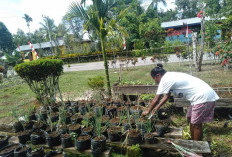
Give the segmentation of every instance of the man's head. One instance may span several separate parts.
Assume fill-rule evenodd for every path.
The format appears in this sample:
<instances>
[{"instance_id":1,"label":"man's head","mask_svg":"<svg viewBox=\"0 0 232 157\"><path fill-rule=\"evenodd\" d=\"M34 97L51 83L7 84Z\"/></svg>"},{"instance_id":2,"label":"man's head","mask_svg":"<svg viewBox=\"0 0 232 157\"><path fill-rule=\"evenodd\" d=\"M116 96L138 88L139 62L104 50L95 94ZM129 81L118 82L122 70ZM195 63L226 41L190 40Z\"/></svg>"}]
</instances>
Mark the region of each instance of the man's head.
<instances>
[{"instance_id":1,"label":"man's head","mask_svg":"<svg viewBox=\"0 0 232 157\"><path fill-rule=\"evenodd\" d=\"M151 70L151 73L150 71L152 78L153 78L155 82L159 84L160 81L162 77L166 72L163 68L163 65L161 64L157 64L157 66Z\"/></svg>"}]
</instances>

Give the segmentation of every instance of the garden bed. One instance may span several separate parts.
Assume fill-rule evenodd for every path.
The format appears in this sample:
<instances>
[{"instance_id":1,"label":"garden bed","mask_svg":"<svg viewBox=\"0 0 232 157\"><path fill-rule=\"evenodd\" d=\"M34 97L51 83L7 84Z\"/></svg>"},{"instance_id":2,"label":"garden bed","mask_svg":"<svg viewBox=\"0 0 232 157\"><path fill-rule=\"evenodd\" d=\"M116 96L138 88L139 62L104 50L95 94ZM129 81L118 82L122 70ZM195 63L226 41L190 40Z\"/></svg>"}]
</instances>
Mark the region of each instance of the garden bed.
<instances>
[{"instance_id":1,"label":"garden bed","mask_svg":"<svg viewBox=\"0 0 232 157\"><path fill-rule=\"evenodd\" d=\"M161 138L157 137L158 141L154 144L140 144L140 148L142 149L151 150L149 151L153 150L155 151L160 149L169 151L174 153L178 152L174 149L168 141L170 140L171 141L178 145L188 149L195 153L210 154L211 152L210 147L208 142L204 141L196 141L179 139L165 138ZM102 157L110 157L111 155L111 150L114 149L112 150L119 148L123 149L127 149L130 147L126 145L122 145L122 143L120 142L112 142L108 140L107 141L107 145L108 147L106 151L102 152ZM63 150L70 155L79 155L81 154L92 155L91 149L89 149L82 151L78 151L75 147L65 148L60 147L62 146L57 146L52 148L54 150L59 150L59 151ZM42 147L46 149L49 149L48 145L45 144L41 145L34 145L30 144L30 147L33 149L37 149ZM18 141L14 136L13 138L9 140L14 143L18 143Z\"/></svg>"},{"instance_id":2,"label":"garden bed","mask_svg":"<svg viewBox=\"0 0 232 157\"><path fill-rule=\"evenodd\" d=\"M158 86L154 85L115 85L114 84L113 89L114 94L121 95L128 95L128 96L132 95L151 94L155 94ZM216 103L216 107L224 107L229 108L227 107L232 107L232 87L220 87L216 88L213 88L215 91L220 97L220 98ZM185 100L186 99L174 98L174 105L177 107L188 107L189 105L189 101Z\"/></svg>"},{"instance_id":3,"label":"garden bed","mask_svg":"<svg viewBox=\"0 0 232 157\"><path fill-rule=\"evenodd\" d=\"M114 94L123 95L121 94L129 95L133 95L148 94L154 94L156 91L158 86L156 85L115 85L114 84L113 89Z\"/></svg>"},{"instance_id":4,"label":"garden bed","mask_svg":"<svg viewBox=\"0 0 232 157\"><path fill-rule=\"evenodd\" d=\"M73 102L68 101L66 102L53 104L53 105L44 107L38 110L32 110L28 115L36 115L34 120L27 119L26 122L20 121L16 124L22 124L24 131L20 132L15 130L14 136L19 138L13 140L16 144L23 141L23 143L30 143L30 148L47 148L60 151L63 149L65 153L78 154L85 154L89 155L94 154L106 156L110 156L110 151L114 144L118 147L121 146L127 147L131 145L139 144L142 149L149 149L153 150L160 149L176 152L176 149L169 149L170 146L164 146L167 142L167 138L177 138L174 141L180 143L178 138L182 138L182 129L170 127L169 126L171 120L169 116L164 120L158 115L150 120L141 117L141 114L144 107L142 106L131 104L131 106L124 105L126 103L105 99L100 103L93 101L88 101L84 100ZM204 141L204 146L196 142L189 141L193 146L199 148L197 152L206 153L205 148L201 148L200 146L206 147L206 143ZM145 137L146 133L152 133L152 144L145 144ZM78 117L83 117L82 121L70 121ZM64 139L69 139L70 145L65 145ZM109 114L109 110L113 109L115 110L115 114ZM93 128L88 131L84 131L84 129L89 127ZM164 133L160 133L159 127L163 127L162 132ZM121 110L122 105L126 109ZM164 138L156 138L161 135ZM17 127L14 123L13 128ZM121 114L117 113L118 110ZM69 118L70 122L66 119ZM183 146L186 145L182 142ZM169 123L165 123L166 120Z\"/></svg>"},{"instance_id":5,"label":"garden bed","mask_svg":"<svg viewBox=\"0 0 232 157\"><path fill-rule=\"evenodd\" d=\"M232 98L221 98L215 102L215 107L231 108L232 106ZM184 99L179 98L175 98L174 101L174 105L177 107L189 107L190 103L190 102Z\"/></svg>"}]
</instances>

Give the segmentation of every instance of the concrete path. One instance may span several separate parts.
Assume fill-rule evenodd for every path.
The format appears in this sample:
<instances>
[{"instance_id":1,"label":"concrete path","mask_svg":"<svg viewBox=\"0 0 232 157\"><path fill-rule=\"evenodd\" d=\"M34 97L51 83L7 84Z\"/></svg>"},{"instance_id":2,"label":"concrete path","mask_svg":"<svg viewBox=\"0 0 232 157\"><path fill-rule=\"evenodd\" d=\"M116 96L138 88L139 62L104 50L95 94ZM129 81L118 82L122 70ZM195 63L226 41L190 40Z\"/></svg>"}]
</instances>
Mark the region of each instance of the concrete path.
<instances>
[{"instance_id":1,"label":"concrete path","mask_svg":"<svg viewBox=\"0 0 232 157\"><path fill-rule=\"evenodd\" d=\"M100 70L104 69L104 62L102 61L98 62L96 62L82 63L70 64L70 67L67 66L69 65L64 65L64 72L79 71L96 70ZM138 58L138 61L135 66L154 65L154 66L158 63L162 63L156 59L154 63L150 60L151 58L151 56L148 56L146 59L146 61L141 60L141 58ZM174 54L170 55L169 54L168 63L182 62L185 61L190 61L188 60L189 59L181 60ZM119 68L120 66L120 64L124 64L122 62L118 61L116 63L116 68ZM203 57L203 60L208 60L210 59L206 53ZM114 67L111 64L111 59L109 62L109 67L110 69ZM131 63L131 61L128 65L128 67L131 67L135 65L133 65Z\"/></svg>"}]
</instances>

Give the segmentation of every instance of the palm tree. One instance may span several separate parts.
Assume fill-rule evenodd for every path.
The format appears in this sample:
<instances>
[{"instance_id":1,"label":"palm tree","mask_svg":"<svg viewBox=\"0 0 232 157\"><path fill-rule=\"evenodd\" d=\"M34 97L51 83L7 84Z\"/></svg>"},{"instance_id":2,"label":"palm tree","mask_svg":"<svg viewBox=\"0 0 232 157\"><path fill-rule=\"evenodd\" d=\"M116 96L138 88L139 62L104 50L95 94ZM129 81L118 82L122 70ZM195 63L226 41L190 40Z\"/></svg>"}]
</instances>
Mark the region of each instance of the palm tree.
<instances>
[{"instance_id":1,"label":"palm tree","mask_svg":"<svg viewBox=\"0 0 232 157\"><path fill-rule=\"evenodd\" d=\"M54 20L47 16L43 16L43 21L44 19L43 23L40 22L41 26L42 25L42 29L45 33L46 34L46 38L49 38L50 42L52 41L53 37L55 34L57 27L55 25Z\"/></svg>"},{"instance_id":2,"label":"palm tree","mask_svg":"<svg viewBox=\"0 0 232 157\"><path fill-rule=\"evenodd\" d=\"M42 26L42 30L46 36L47 40L49 37L49 39L51 46L52 53L54 53L52 39L53 41L56 35L57 27L55 25L54 20L47 16L43 16L43 20L44 20L42 24L40 21L40 23Z\"/></svg>"},{"instance_id":3,"label":"palm tree","mask_svg":"<svg viewBox=\"0 0 232 157\"><path fill-rule=\"evenodd\" d=\"M105 49L105 40L109 31L113 28L118 28L119 30L123 30L119 27L118 27L117 22L119 19L123 14L122 13L117 17L115 19L111 16L110 18L109 14L113 13L111 11L117 4L118 3L114 0L92 0L92 4L89 8L89 10L84 10L85 2L87 0L82 0L80 4L76 2L72 3L69 9L69 12L70 18L75 17L79 17L83 18L86 30L89 28L94 28L101 42L101 46L103 57L105 70L107 85L107 90L110 97L111 95L111 90L109 77L108 66Z\"/></svg>"},{"instance_id":4,"label":"palm tree","mask_svg":"<svg viewBox=\"0 0 232 157\"><path fill-rule=\"evenodd\" d=\"M153 6L155 10L158 11L158 3L161 3L165 6L167 6L166 0L152 0L151 5L150 3L149 8L153 8Z\"/></svg>"},{"instance_id":5,"label":"palm tree","mask_svg":"<svg viewBox=\"0 0 232 157\"><path fill-rule=\"evenodd\" d=\"M29 15L25 14L24 15L23 20L24 18L27 24L28 30L29 28L29 34L30 32L30 22L32 22L33 21L31 17Z\"/></svg>"}]
</instances>

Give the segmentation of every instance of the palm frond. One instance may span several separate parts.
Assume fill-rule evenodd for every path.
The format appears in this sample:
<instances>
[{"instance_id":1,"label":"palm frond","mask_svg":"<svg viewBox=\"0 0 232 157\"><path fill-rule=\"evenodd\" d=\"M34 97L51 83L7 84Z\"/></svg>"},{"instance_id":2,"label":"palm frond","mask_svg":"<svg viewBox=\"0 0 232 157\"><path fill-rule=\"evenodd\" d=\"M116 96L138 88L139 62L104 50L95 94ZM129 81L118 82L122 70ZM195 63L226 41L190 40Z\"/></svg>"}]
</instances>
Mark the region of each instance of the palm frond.
<instances>
[{"instance_id":1,"label":"palm frond","mask_svg":"<svg viewBox=\"0 0 232 157\"><path fill-rule=\"evenodd\" d=\"M105 25L102 18L101 17L100 24L100 31L102 39L106 39L105 38L107 35L108 31L105 27Z\"/></svg>"},{"instance_id":2,"label":"palm frond","mask_svg":"<svg viewBox=\"0 0 232 157\"><path fill-rule=\"evenodd\" d=\"M109 5L108 10L110 10L118 5L118 1L113 0L109 0Z\"/></svg>"},{"instance_id":3,"label":"palm frond","mask_svg":"<svg viewBox=\"0 0 232 157\"><path fill-rule=\"evenodd\" d=\"M81 5L77 2L72 2L69 8L68 15L70 18L75 17L81 17L85 20L89 20L89 17L86 11L82 5Z\"/></svg>"},{"instance_id":4,"label":"palm frond","mask_svg":"<svg viewBox=\"0 0 232 157\"><path fill-rule=\"evenodd\" d=\"M81 0L81 4L84 4L85 7L86 1L86 0Z\"/></svg>"},{"instance_id":5,"label":"palm frond","mask_svg":"<svg viewBox=\"0 0 232 157\"><path fill-rule=\"evenodd\" d=\"M95 10L95 12L92 12L90 15L89 22L89 26L91 26L95 28L99 33L100 31L100 20L98 16L98 14Z\"/></svg>"},{"instance_id":6,"label":"palm frond","mask_svg":"<svg viewBox=\"0 0 232 157\"><path fill-rule=\"evenodd\" d=\"M154 8L154 3L153 0L149 6L148 6L147 10L155 9Z\"/></svg>"}]
</instances>

